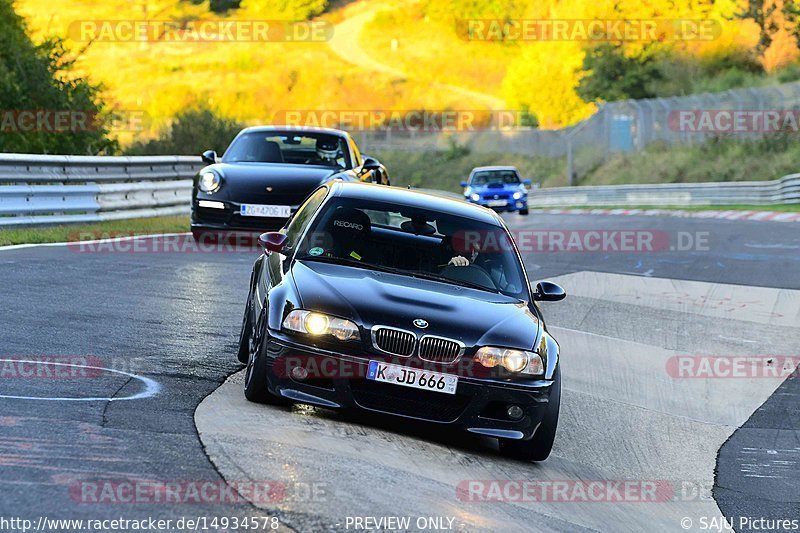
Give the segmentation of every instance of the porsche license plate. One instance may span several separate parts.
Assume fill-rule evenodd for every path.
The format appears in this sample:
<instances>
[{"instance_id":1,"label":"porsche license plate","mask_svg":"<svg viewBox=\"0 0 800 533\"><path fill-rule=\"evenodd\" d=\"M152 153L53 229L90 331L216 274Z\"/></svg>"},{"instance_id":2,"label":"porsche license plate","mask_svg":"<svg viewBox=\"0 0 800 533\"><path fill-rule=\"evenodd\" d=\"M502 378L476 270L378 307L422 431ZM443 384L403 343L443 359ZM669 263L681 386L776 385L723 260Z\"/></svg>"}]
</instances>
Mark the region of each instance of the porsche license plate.
<instances>
[{"instance_id":1,"label":"porsche license plate","mask_svg":"<svg viewBox=\"0 0 800 533\"><path fill-rule=\"evenodd\" d=\"M425 390L450 394L455 394L458 381L458 377L453 375L439 373L376 361L370 361L366 378L370 380Z\"/></svg>"},{"instance_id":2,"label":"porsche license plate","mask_svg":"<svg viewBox=\"0 0 800 533\"><path fill-rule=\"evenodd\" d=\"M291 214L291 206L251 204L242 204L240 207L240 212L241 216L252 217L261 217L288 218Z\"/></svg>"}]
</instances>

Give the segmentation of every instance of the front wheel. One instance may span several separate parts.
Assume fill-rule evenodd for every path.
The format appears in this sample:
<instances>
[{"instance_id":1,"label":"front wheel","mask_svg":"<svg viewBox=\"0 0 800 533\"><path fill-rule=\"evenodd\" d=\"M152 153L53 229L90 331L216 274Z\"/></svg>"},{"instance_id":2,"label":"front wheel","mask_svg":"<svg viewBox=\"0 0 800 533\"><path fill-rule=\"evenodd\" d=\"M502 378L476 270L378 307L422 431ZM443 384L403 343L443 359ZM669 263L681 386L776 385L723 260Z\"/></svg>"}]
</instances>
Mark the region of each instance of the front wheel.
<instances>
[{"instance_id":1,"label":"front wheel","mask_svg":"<svg viewBox=\"0 0 800 533\"><path fill-rule=\"evenodd\" d=\"M529 213L529 208L525 207L527 208L520 209L519 213L521 214L519 215L527 216Z\"/></svg>"},{"instance_id":2,"label":"front wheel","mask_svg":"<svg viewBox=\"0 0 800 533\"><path fill-rule=\"evenodd\" d=\"M240 362L244 364L248 364L249 358L250 341L252 337L254 328L251 319L251 301L252 294L248 296L240 335L239 346L237 354L237 357Z\"/></svg>"},{"instance_id":3,"label":"front wheel","mask_svg":"<svg viewBox=\"0 0 800 533\"><path fill-rule=\"evenodd\" d=\"M276 396L269 392L268 388L266 360L267 356L267 348L269 337L267 331L267 306L264 305L248 342L248 359L245 374L244 395L248 401L276 405L288 405L292 403L281 397Z\"/></svg>"},{"instance_id":4,"label":"front wheel","mask_svg":"<svg viewBox=\"0 0 800 533\"><path fill-rule=\"evenodd\" d=\"M543 461L547 459L551 452L555 437L559 415L561 387L560 366L556 369L549 401L542 421L531 440L526 441L506 439L500 439L499 444L501 452L508 456L528 461Z\"/></svg>"}]
</instances>

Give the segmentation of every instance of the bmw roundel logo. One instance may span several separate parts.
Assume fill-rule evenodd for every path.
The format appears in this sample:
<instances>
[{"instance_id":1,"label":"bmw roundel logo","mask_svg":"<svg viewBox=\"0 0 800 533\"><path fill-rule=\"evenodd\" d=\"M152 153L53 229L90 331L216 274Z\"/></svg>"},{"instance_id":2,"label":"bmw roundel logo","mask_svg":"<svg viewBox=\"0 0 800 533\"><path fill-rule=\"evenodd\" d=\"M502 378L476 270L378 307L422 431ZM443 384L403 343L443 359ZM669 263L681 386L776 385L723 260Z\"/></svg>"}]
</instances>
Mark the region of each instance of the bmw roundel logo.
<instances>
[{"instance_id":1,"label":"bmw roundel logo","mask_svg":"<svg viewBox=\"0 0 800 533\"><path fill-rule=\"evenodd\" d=\"M418 328L423 329L427 328L429 324L426 320L418 318L413 321L414 326Z\"/></svg>"}]
</instances>

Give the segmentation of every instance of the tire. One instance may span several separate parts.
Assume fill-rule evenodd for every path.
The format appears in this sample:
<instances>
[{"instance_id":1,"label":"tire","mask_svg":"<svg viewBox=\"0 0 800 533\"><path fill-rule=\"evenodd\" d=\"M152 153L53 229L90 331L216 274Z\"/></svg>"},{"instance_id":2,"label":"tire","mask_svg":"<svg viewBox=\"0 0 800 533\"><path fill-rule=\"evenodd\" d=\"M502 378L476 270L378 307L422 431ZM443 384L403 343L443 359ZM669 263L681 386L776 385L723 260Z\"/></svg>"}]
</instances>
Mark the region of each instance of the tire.
<instances>
[{"instance_id":1,"label":"tire","mask_svg":"<svg viewBox=\"0 0 800 533\"><path fill-rule=\"evenodd\" d=\"M244 313L242 327L240 333L239 346L237 355L237 359L243 364L247 364L249 359L249 349L250 341L254 327L251 322L250 318L252 305L251 304L252 293L248 298Z\"/></svg>"},{"instance_id":2,"label":"tire","mask_svg":"<svg viewBox=\"0 0 800 533\"><path fill-rule=\"evenodd\" d=\"M267 306L265 305L262 309L248 344L248 359L245 374L244 394L247 400L257 403L276 405L289 405L291 402L281 397L276 396L269 392L268 388L266 360L267 356L268 337L266 320Z\"/></svg>"},{"instance_id":3,"label":"tire","mask_svg":"<svg viewBox=\"0 0 800 533\"><path fill-rule=\"evenodd\" d=\"M529 208L526 207L526 208L520 210L519 213L520 215L527 216L529 213Z\"/></svg>"},{"instance_id":4,"label":"tire","mask_svg":"<svg viewBox=\"0 0 800 533\"><path fill-rule=\"evenodd\" d=\"M500 452L508 456L527 461L543 461L547 459L551 452L556 433L560 407L561 384L560 373L560 367L557 367L549 401L542 422L532 438L528 441L505 439L499 439Z\"/></svg>"}]
</instances>

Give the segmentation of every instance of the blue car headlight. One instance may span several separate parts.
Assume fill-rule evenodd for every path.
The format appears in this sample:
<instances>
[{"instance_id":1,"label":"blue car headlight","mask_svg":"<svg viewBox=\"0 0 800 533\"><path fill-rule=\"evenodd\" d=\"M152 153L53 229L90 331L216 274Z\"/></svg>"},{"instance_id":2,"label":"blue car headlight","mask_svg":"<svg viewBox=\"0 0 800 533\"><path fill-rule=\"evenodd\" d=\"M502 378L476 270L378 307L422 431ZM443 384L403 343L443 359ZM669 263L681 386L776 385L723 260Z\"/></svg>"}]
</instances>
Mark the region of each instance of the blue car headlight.
<instances>
[{"instance_id":1,"label":"blue car headlight","mask_svg":"<svg viewBox=\"0 0 800 533\"><path fill-rule=\"evenodd\" d=\"M478 193L474 193L469 197L473 200L472 201L476 202L480 201L481 197Z\"/></svg>"},{"instance_id":2,"label":"blue car headlight","mask_svg":"<svg viewBox=\"0 0 800 533\"><path fill-rule=\"evenodd\" d=\"M521 191L518 191L513 194L513 198L516 200L518 200L524 197L525 195L525 193Z\"/></svg>"}]
</instances>

